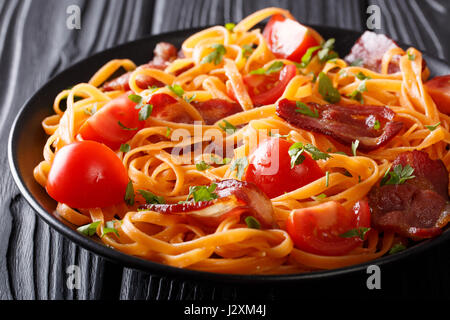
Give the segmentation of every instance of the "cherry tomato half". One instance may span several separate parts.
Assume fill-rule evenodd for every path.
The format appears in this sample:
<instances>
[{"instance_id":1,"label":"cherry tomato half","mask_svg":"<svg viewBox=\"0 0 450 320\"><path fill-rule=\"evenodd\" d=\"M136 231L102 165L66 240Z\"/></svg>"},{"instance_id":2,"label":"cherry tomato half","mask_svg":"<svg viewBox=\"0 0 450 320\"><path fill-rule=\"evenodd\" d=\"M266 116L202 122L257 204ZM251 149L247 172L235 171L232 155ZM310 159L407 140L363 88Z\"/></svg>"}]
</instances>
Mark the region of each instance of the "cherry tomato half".
<instances>
[{"instance_id":1,"label":"cherry tomato half","mask_svg":"<svg viewBox=\"0 0 450 320\"><path fill-rule=\"evenodd\" d=\"M450 75L443 76L437 76L430 80L425 83L425 87L435 103L438 109L443 113L450 115Z\"/></svg>"},{"instance_id":2,"label":"cherry tomato half","mask_svg":"<svg viewBox=\"0 0 450 320\"><path fill-rule=\"evenodd\" d=\"M261 106L275 103L282 95L286 87L290 81L296 74L296 69L295 65L287 65L278 73L267 75L261 75L249 74L243 77L244 84L247 86L247 90L254 105L258 107ZM234 91L229 87L228 95L237 102Z\"/></svg>"},{"instance_id":3,"label":"cherry tomato half","mask_svg":"<svg viewBox=\"0 0 450 320\"><path fill-rule=\"evenodd\" d=\"M127 97L133 93L130 91L110 101L86 121L80 129L79 133L84 140L91 140L103 143L112 149L117 150L121 145L129 140L141 129L145 126L145 121L139 121L139 110L135 108L136 104Z\"/></svg>"},{"instance_id":4,"label":"cherry tomato half","mask_svg":"<svg viewBox=\"0 0 450 320\"><path fill-rule=\"evenodd\" d=\"M103 144L93 141L86 140L75 142L63 147L56 153L48 178L46 189L49 195L58 202L64 203L73 208L89 208L110 206L119 203L123 201L129 179L126 170L121 161L113 151Z\"/></svg>"},{"instance_id":5,"label":"cherry tomato half","mask_svg":"<svg viewBox=\"0 0 450 320\"><path fill-rule=\"evenodd\" d=\"M315 161L306 152L302 154L306 157L303 162L291 168L289 149L292 144L283 139L275 138L270 138L260 143L259 145L249 157L249 165L246 172L245 180L256 184L268 197L273 198L278 196L286 192L290 192L314 181L324 176L323 172Z\"/></svg>"},{"instance_id":6,"label":"cherry tomato half","mask_svg":"<svg viewBox=\"0 0 450 320\"><path fill-rule=\"evenodd\" d=\"M263 32L263 35L267 42L270 49L275 55L278 58L288 59L299 63L309 47L311 47L319 45L321 41L321 37L312 29L307 27L292 19L287 18L282 15L276 14L270 19Z\"/></svg>"},{"instance_id":7,"label":"cherry tomato half","mask_svg":"<svg viewBox=\"0 0 450 320\"><path fill-rule=\"evenodd\" d=\"M296 247L301 250L311 253L329 256L336 256L345 255L360 245L363 240L357 236L349 238L342 237L343 234L353 229L363 227L370 228L370 211L367 200L357 202L352 211L347 210L340 203L333 201L329 201L314 207L293 210L286 222L286 228Z\"/></svg>"}]
</instances>

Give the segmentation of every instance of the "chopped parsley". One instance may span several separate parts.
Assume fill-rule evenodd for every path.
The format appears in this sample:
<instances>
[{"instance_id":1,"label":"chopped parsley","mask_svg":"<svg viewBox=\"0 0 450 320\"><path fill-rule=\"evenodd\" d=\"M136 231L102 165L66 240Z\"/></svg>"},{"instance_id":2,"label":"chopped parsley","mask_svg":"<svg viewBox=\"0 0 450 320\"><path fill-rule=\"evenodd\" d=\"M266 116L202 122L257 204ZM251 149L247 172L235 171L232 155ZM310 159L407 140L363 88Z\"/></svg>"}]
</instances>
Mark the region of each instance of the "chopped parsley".
<instances>
[{"instance_id":1,"label":"chopped parsley","mask_svg":"<svg viewBox=\"0 0 450 320\"><path fill-rule=\"evenodd\" d=\"M393 166L393 170L388 170L381 181L380 186L387 185L396 185L405 183L408 180L415 178L416 177L412 174L414 173L414 168L413 168L408 164L403 167L401 164L400 164Z\"/></svg>"},{"instance_id":2,"label":"chopped parsley","mask_svg":"<svg viewBox=\"0 0 450 320\"><path fill-rule=\"evenodd\" d=\"M144 198L147 204L164 204L166 203L164 197L160 196L158 196L148 191L144 190L138 190L139 194Z\"/></svg>"},{"instance_id":3,"label":"chopped parsley","mask_svg":"<svg viewBox=\"0 0 450 320\"><path fill-rule=\"evenodd\" d=\"M437 127L442 123L440 122L439 122L434 125L425 125L425 127L431 131L433 131L437 129Z\"/></svg>"},{"instance_id":4,"label":"chopped parsley","mask_svg":"<svg viewBox=\"0 0 450 320\"><path fill-rule=\"evenodd\" d=\"M220 64L223 58L223 55L226 54L226 48L221 44L214 44L210 47L214 49L211 53L206 56L201 60L201 64L208 63L213 63L216 65Z\"/></svg>"},{"instance_id":5,"label":"chopped parsley","mask_svg":"<svg viewBox=\"0 0 450 320\"><path fill-rule=\"evenodd\" d=\"M140 109L139 114L139 119L140 121L147 120L150 116L152 112L153 108L153 105L149 104L146 104Z\"/></svg>"},{"instance_id":6,"label":"chopped parsley","mask_svg":"<svg viewBox=\"0 0 450 320\"><path fill-rule=\"evenodd\" d=\"M242 47L242 54L244 57L248 57L249 56L253 53L254 49L253 50L253 45L249 44L244 44Z\"/></svg>"},{"instance_id":7,"label":"chopped parsley","mask_svg":"<svg viewBox=\"0 0 450 320\"><path fill-rule=\"evenodd\" d=\"M313 107L310 109L306 104L299 101L296 101L296 108L295 112L300 113L307 116L315 118L319 118L319 114L318 110Z\"/></svg>"},{"instance_id":8,"label":"chopped parsley","mask_svg":"<svg viewBox=\"0 0 450 320\"><path fill-rule=\"evenodd\" d=\"M112 233L116 234L117 237L120 237L117 229L114 228L114 223L117 221L110 221L106 222L105 226L102 230L102 234L101 237L103 237L107 234Z\"/></svg>"},{"instance_id":9,"label":"chopped parsley","mask_svg":"<svg viewBox=\"0 0 450 320\"><path fill-rule=\"evenodd\" d=\"M362 227L358 227L360 228L355 228L348 231L340 235L340 237L347 238L358 237L362 240L364 240L365 235L370 229L371 228Z\"/></svg>"},{"instance_id":10,"label":"chopped parsley","mask_svg":"<svg viewBox=\"0 0 450 320\"><path fill-rule=\"evenodd\" d=\"M331 157L329 154L321 151L313 145L312 144L308 144L304 145L304 144L300 142L296 142L290 147L288 152L291 158L291 168L292 168L296 165L303 163L305 159L303 152L307 151L307 152L311 154L313 160L317 160L321 159L325 160Z\"/></svg>"},{"instance_id":11,"label":"chopped parsley","mask_svg":"<svg viewBox=\"0 0 450 320\"><path fill-rule=\"evenodd\" d=\"M364 103L364 99L363 98L362 93L368 91L366 85L366 80L362 80L364 81L361 81L356 90L355 90L350 94L348 96L350 99L355 100L361 103L362 104Z\"/></svg>"},{"instance_id":12,"label":"chopped parsley","mask_svg":"<svg viewBox=\"0 0 450 320\"><path fill-rule=\"evenodd\" d=\"M252 216L247 216L244 220L248 228L255 229L261 229L261 226L258 220Z\"/></svg>"},{"instance_id":13,"label":"chopped parsley","mask_svg":"<svg viewBox=\"0 0 450 320\"><path fill-rule=\"evenodd\" d=\"M264 74L268 75L273 73L278 72L283 68L284 64L282 61L275 61L269 66L267 70L266 70L263 68L261 68L254 70L251 71L250 74Z\"/></svg>"},{"instance_id":14,"label":"chopped parsley","mask_svg":"<svg viewBox=\"0 0 450 320\"><path fill-rule=\"evenodd\" d=\"M391 249L389 250L389 254L394 254L402 251L406 249L406 246L400 243L396 243L398 244L393 245Z\"/></svg>"},{"instance_id":15,"label":"chopped parsley","mask_svg":"<svg viewBox=\"0 0 450 320\"><path fill-rule=\"evenodd\" d=\"M203 160L197 163L196 164L196 169L200 171L203 171L210 168L211 166L204 161Z\"/></svg>"},{"instance_id":16,"label":"chopped parsley","mask_svg":"<svg viewBox=\"0 0 450 320\"><path fill-rule=\"evenodd\" d=\"M236 177L239 179L241 179L248 165L248 161L246 157L241 157L243 158L239 158L233 161L230 167L231 172L232 171L236 170Z\"/></svg>"},{"instance_id":17,"label":"chopped parsley","mask_svg":"<svg viewBox=\"0 0 450 320\"><path fill-rule=\"evenodd\" d=\"M192 96L188 98L189 97L184 97L184 100L188 103L190 103L195 99L196 95L197 94L193 94Z\"/></svg>"},{"instance_id":18,"label":"chopped parsley","mask_svg":"<svg viewBox=\"0 0 450 320\"><path fill-rule=\"evenodd\" d=\"M326 182L325 180L326 187L329 187L329 171L326 171Z\"/></svg>"},{"instance_id":19,"label":"chopped parsley","mask_svg":"<svg viewBox=\"0 0 450 320\"><path fill-rule=\"evenodd\" d=\"M187 198L186 201L190 201L191 196L195 202L208 201L213 200L218 198L218 195L214 192L217 186L217 184L213 183L208 187L209 186L194 186L189 188L189 193Z\"/></svg>"},{"instance_id":20,"label":"chopped parsley","mask_svg":"<svg viewBox=\"0 0 450 320\"><path fill-rule=\"evenodd\" d=\"M318 196L314 197L319 200L324 199L328 196L327 195L323 193L319 194Z\"/></svg>"},{"instance_id":21,"label":"chopped parsley","mask_svg":"<svg viewBox=\"0 0 450 320\"><path fill-rule=\"evenodd\" d=\"M76 230L81 233L87 236L93 236L96 232L97 227L98 227L101 222L102 221L96 221L89 224L78 227Z\"/></svg>"},{"instance_id":22,"label":"chopped parsley","mask_svg":"<svg viewBox=\"0 0 450 320\"><path fill-rule=\"evenodd\" d=\"M236 132L237 130L237 128L229 122L226 120L222 120L223 124L219 124L219 127L223 130L228 134L232 134Z\"/></svg>"},{"instance_id":23,"label":"chopped parsley","mask_svg":"<svg viewBox=\"0 0 450 320\"><path fill-rule=\"evenodd\" d=\"M118 124L123 130L134 131L139 129L137 128L129 128L124 125L124 123L123 125L119 119Z\"/></svg>"},{"instance_id":24,"label":"chopped parsley","mask_svg":"<svg viewBox=\"0 0 450 320\"><path fill-rule=\"evenodd\" d=\"M168 87L170 91L171 91L176 95L181 98L182 97L183 97L184 92L183 88L179 85L178 84L174 84L173 86L168 85L167 87Z\"/></svg>"},{"instance_id":25,"label":"chopped parsley","mask_svg":"<svg viewBox=\"0 0 450 320\"><path fill-rule=\"evenodd\" d=\"M381 128L381 125L379 120L377 120L374 122L373 129L378 130Z\"/></svg>"},{"instance_id":26,"label":"chopped parsley","mask_svg":"<svg viewBox=\"0 0 450 320\"><path fill-rule=\"evenodd\" d=\"M227 23L226 22L225 27L228 31L233 32L234 29L236 25L235 23Z\"/></svg>"},{"instance_id":27,"label":"chopped parsley","mask_svg":"<svg viewBox=\"0 0 450 320\"><path fill-rule=\"evenodd\" d=\"M412 61L414 61L416 57L416 55L412 54L409 52L407 52L408 59Z\"/></svg>"},{"instance_id":28,"label":"chopped parsley","mask_svg":"<svg viewBox=\"0 0 450 320\"><path fill-rule=\"evenodd\" d=\"M362 80L371 79L371 77L370 76L366 76L365 74L360 71L356 76L358 79Z\"/></svg>"},{"instance_id":29,"label":"chopped parsley","mask_svg":"<svg viewBox=\"0 0 450 320\"><path fill-rule=\"evenodd\" d=\"M226 158L220 159L220 158L213 155L211 155L210 158L211 162L218 165L225 165L230 163L231 161L231 159L230 158Z\"/></svg>"},{"instance_id":30,"label":"chopped parsley","mask_svg":"<svg viewBox=\"0 0 450 320\"><path fill-rule=\"evenodd\" d=\"M167 127L166 130L166 135L165 133L166 137L170 137L171 131L172 129L169 127Z\"/></svg>"},{"instance_id":31,"label":"chopped parsley","mask_svg":"<svg viewBox=\"0 0 450 320\"><path fill-rule=\"evenodd\" d=\"M130 151L131 148L130 145L126 144L122 144L120 147L120 151L125 153Z\"/></svg>"},{"instance_id":32,"label":"chopped parsley","mask_svg":"<svg viewBox=\"0 0 450 320\"><path fill-rule=\"evenodd\" d=\"M335 40L333 37L322 44L318 46L315 46L308 48L304 55L303 55L301 59L301 63L296 65L300 68L304 68L310 63L315 52L318 50L317 55L321 63L338 57L337 53L333 51Z\"/></svg>"},{"instance_id":33,"label":"chopped parsley","mask_svg":"<svg viewBox=\"0 0 450 320\"><path fill-rule=\"evenodd\" d=\"M335 88L333 87L331 79L324 73L320 72L318 77L319 81L319 92L325 100L331 103L335 103L339 102L341 97L339 91Z\"/></svg>"},{"instance_id":34,"label":"chopped parsley","mask_svg":"<svg viewBox=\"0 0 450 320\"><path fill-rule=\"evenodd\" d=\"M142 100L142 97L139 95L134 94L130 94L128 97L131 101L137 104L140 104Z\"/></svg>"},{"instance_id":35,"label":"chopped parsley","mask_svg":"<svg viewBox=\"0 0 450 320\"><path fill-rule=\"evenodd\" d=\"M127 183L126 192L124 198L125 203L126 203L129 205L134 205L135 195L132 181L130 180L128 184Z\"/></svg>"}]
</instances>

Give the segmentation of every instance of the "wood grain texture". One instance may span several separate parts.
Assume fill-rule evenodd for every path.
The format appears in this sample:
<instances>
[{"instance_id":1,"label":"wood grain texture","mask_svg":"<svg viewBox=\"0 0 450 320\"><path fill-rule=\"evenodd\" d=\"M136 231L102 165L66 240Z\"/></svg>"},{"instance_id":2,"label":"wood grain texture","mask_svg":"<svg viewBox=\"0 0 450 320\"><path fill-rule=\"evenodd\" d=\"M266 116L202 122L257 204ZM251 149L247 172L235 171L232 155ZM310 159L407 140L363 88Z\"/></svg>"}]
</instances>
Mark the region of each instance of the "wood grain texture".
<instances>
[{"instance_id":1,"label":"wood grain texture","mask_svg":"<svg viewBox=\"0 0 450 320\"><path fill-rule=\"evenodd\" d=\"M137 299L160 300L234 300L257 297L267 299L295 298L302 294L321 295L345 293L354 297L383 295L389 297L443 297L450 297L450 255L446 247L439 247L398 265L383 269L383 289L381 293L367 292L363 274L358 278L340 278L326 283L320 282L291 287L242 287L185 281L177 281L124 268L88 252L67 240L37 217L16 188L9 171L6 155L6 144L10 126L21 105L52 76L79 60L104 49L147 35L195 27L236 22L256 10L270 6L277 6L289 9L295 17L307 24L319 24L362 31L365 27L367 4L377 4L382 10L382 31L397 39L445 59L450 59L449 29L447 23L450 6L447 0L416 1L359 0L281 0L277 1L257 0L158 0L154 1L96 0L0 0L0 141L3 151L0 155L1 176L0 193L0 299ZM66 7L75 4L82 9L81 30L68 30L66 26ZM66 269L73 264L78 265L82 272L81 290L69 290L66 285L67 278Z\"/></svg>"}]
</instances>

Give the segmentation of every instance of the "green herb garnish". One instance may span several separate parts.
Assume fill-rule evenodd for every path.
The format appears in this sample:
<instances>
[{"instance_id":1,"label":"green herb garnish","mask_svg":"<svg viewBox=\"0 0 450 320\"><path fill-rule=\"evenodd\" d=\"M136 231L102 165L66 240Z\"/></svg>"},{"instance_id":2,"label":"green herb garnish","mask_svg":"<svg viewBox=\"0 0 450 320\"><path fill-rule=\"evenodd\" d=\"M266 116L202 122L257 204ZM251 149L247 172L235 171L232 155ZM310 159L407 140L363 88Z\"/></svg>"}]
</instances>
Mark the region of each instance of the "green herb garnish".
<instances>
[{"instance_id":1,"label":"green herb garnish","mask_svg":"<svg viewBox=\"0 0 450 320\"><path fill-rule=\"evenodd\" d=\"M102 236L101 234L102 239L106 234L112 233L116 234L117 237L121 237L120 236L117 229L114 228L114 223L117 221L109 221L107 222L106 222L105 226L102 230Z\"/></svg>"},{"instance_id":2,"label":"green herb garnish","mask_svg":"<svg viewBox=\"0 0 450 320\"><path fill-rule=\"evenodd\" d=\"M398 244L393 245L391 249L389 250L389 254L394 254L402 251L406 249L406 246L400 243L396 243Z\"/></svg>"},{"instance_id":3,"label":"green herb garnish","mask_svg":"<svg viewBox=\"0 0 450 320\"><path fill-rule=\"evenodd\" d=\"M340 235L340 237L347 238L358 237L362 240L364 240L365 235L370 229L371 228L362 227L358 227L360 228L355 228L348 231Z\"/></svg>"},{"instance_id":4,"label":"green herb garnish","mask_svg":"<svg viewBox=\"0 0 450 320\"><path fill-rule=\"evenodd\" d=\"M433 131L437 129L437 127L442 123L440 122L439 122L434 125L425 125L425 127L431 131Z\"/></svg>"},{"instance_id":5,"label":"green herb garnish","mask_svg":"<svg viewBox=\"0 0 450 320\"><path fill-rule=\"evenodd\" d=\"M135 195L132 181L129 181L128 185L127 183L126 192L124 198L125 203L126 203L129 205L134 205L135 197Z\"/></svg>"},{"instance_id":6,"label":"green herb garnish","mask_svg":"<svg viewBox=\"0 0 450 320\"><path fill-rule=\"evenodd\" d=\"M78 227L76 230L81 233L87 236L93 236L96 232L97 227L98 227L101 222L102 221L96 221L89 224Z\"/></svg>"},{"instance_id":7,"label":"green herb garnish","mask_svg":"<svg viewBox=\"0 0 450 320\"><path fill-rule=\"evenodd\" d=\"M401 164L400 164L393 166L393 170L388 170L385 175L381 181L380 186L387 185L397 185L405 183L408 180L415 178L416 177L412 174L414 173L414 168L413 168L408 164L403 167Z\"/></svg>"},{"instance_id":8,"label":"green herb garnish","mask_svg":"<svg viewBox=\"0 0 450 320\"><path fill-rule=\"evenodd\" d=\"M164 197L160 196L158 196L148 191L144 190L138 190L139 194L144 198L147 204L164 204L166 203Z\"/></svg>"},{"instance_id":9,"label":"green herb garnish","mask_svg":"<svg viewBox=\"0 0 450 320\"><path fill-rule=\"evenodd\" d=\"M237 130L237 128L229 122L226 120L222 120L223 124L219 124L219 127L223 130L228 134L232 134L236 132Z\"/></svg>"},{"instance_id":10,"label":"green herb garnish","mask_svg":"<svg viewBox=\"0 0 450 320\"><path fill-rule=\"evenodd\" d=\"M183 88L179 85L178 84L174 84L173 86L168 85L167 87L176 95L181 98L182 97L183 97L184 92Z\"/></svg>"},{"instance_id":11,"label":"green herb garnish","mask_svg":"<svg viewBox=\"0 0 450 320\"><path fill-rule=\"evenodd\" d=\"M246 157L242 157L233 161L230 167L231 172L232 171L236 170L236 177L239 179L241 179L248 165L248 161Z\"/></svg>"},{"instance_id":12,"label":"green herb garnish","mask_svg":"<svg viewBox=\"0 0 450 320\"><path fill-rule=\"evenodd\" d=\"M244 221L248 227L248 228L255 229L261 229L261 226L258 220L252 216L247 216Z\"/></svg>"},{"instance_id":13,"label":"green herb garnish","mask_svg":"<svg viewBox=\"0 0 450 320\"><path fill-rule=\"evenodd\" d=\"M254 70L251 71L250 74L264 74L268 75L273 73L278 72L283 68L284 64L283 62L279 61L275 61L269 66L267 70L266 70L263 68L261 68Z\"/></svg>"},{"instance_id":14,"label":"green herb garnish","mask_svg":"<svg viewBox=\"0 0 450 320\"><path fill-rule=\"evenodd\" d=\"M211 53L206 56L201 60L201 64L208 63L213 63L216 65L220 64L223 58L223 55L226 54L226 48L221 44L214 44L210 47L214 49Z\"/></svg>"},{"instance_id":15,"label":"green herb garnish","mask_svg":"<svg viewBox=\"0 0 450 320\"><path fill-rule=\"evenodd\" d=\"M318 110L313 107L310 109L306 104L299 101L296 101L296 108L295 112L300 113L307 116L315 118L319 118L319 114Z\"/></svg>"},{"instance_id":16,"label":"green herb garnish","mask_svg":"<svg viewBox=\"0 0 450 320\"><path fill-rule=\"evenodd\" d=\"M197 163L196 164L196 169L200 171L203 171L210 168L211 166L204 161L203 160Z\"/></svg>"},{"instance_id":17,"label":"green herb garnish","mask_svg":"<svg viewBox=\"0 0 450 320\"><path fill-rule=\"evenodd\" d=\"M120 147L120 151L125 153L130 151L131 148L130 145L126 144L122 144Z\"/></svg>"},{"instance_id":18,"label":"green herb garnish","mask_svg":"<svg viewBox=\"0 0 450 320\"><path fill-rule=\"evenodd\" d=\"M194 202L207 201L213 200L218 198L218 195L214 192L218 184L212 183L209 187L205 186L198 186L190 187L189 190L189 194L186 200L188 202L192 195Z\"/></svg>"},{"instance_id":19,"label":"green herb garnish","mask_svg":"<svg viewBox=\"0 0 450 320\"><path fill-rule=\"evenodd\" d=\"M325 100L331 103L335 103L339 102L341 97L339 91L335 88L333 87L331 79L324 73L320 72L318 77L319 81L319 92Z\"/></svg>"}]
</instances>

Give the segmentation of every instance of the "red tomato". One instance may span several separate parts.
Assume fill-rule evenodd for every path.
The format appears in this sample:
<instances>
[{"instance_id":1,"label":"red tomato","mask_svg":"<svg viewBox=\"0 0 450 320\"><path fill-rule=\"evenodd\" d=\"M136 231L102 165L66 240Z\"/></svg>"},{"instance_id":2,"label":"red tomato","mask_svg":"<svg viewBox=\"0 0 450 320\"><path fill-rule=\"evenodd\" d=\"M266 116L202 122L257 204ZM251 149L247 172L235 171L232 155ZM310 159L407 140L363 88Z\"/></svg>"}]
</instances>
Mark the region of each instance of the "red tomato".
<instances>
[{"instance_id":1,"label":"red tomato","mask_svg":"<svg viewBox=\"0 0 450 320\"><path fill-rule=\"evenodd\" d=\"M56 200L74 208L85 208L104 207L113 205L123 201L129 179L126 170L121 161L113 151L101 143L85 140L87 141L78 141L63 147L56 153L48 178L46 189L49 195Z\"/></svg>"},{"instance_id":2,"label":"red tomato","mask_svg":"<svg viewBox=\"0 0 450 320\"><path fill-rule=\"evenodd\" d=\"M308 48L319 45L321 40L319 35L312 29L302 25L293 19L285 18L283 15L277 14L270 19L263 32L263 35L267 42L270 49L275 55L278 58L282 58L297 62L300 62L302 57L306 52Z\"/></svg>"},{"instance_id":3,"label":"red tomato","mask_svg":"<svg viewBox=\"0 0 450 320\"><path fill-rule=\"evenodd\" d=\"M301 164L294 166L291 170L291 159L288 150L292 144L283 139L275 138L271 138L260 143L253 153L249 156L249 165L246 172L245 180L256 184L268 197L273 198L278 196L286 192L290 192L314 181L324 176L323 172L317 164L306 152L304 153L305 159Z\"/></svg>"},{"instance_id":4,"label":"red tomato","mask_svg":"<svg viewBox=\"0 0 450 320\"><path fill-rule=\"evenodd\" d=\"M293 65L286 65L279 74L263 75L255 75L249 74L244 76L243 80L247 87L247 89L254 105L259 106L275 103L282 95L286 87L290 81L296 74L296 67ZM235 96L233 91L229 91L228 95L236 100Z\"/></svg>"},{"instance_id":5,"label":"red tomato","mask_svg":"<svg viewBox=\"0 0 450 320\"><path fill-rule=\"evenodd\" d=\"M363 240L357 236L350 238L344 238L341 235L353 229L361 227L370 227L370 211L367 200L357 202L352 212L347 210L342 205L337 202L333 201L326 202L315 207L293 210L286 222L286 228L296 247L304 251L315 254L330 256L336 256L345 255L360 245Z\"/></svg>"},{"instance_id":6,"label":"red tomato","mask_svg":"<svg viewBox=\"0 0 450 320\"><path fill-rule=\"evenodd\" d=\"M176 99L169 95L164 93L157 93L152 95L147 103L153 105L152 116L159 119L163 120L176 122L181 123L192 123L192 118L188 115L183 107L178 103Z\"/></svg>"},{"instance_id":7,"label":"red tomato","mask_svg":"<svg viewBox=\"0 0 450 320\"><path fill-rule=\"evenodd\" d=\"M425 87L435 103L438 109L443 113L450 115L450 75L443 76L437 76L430 80L425 83Z\"/></svg>"},{"instance_id":8,"label":"red tomato","mask_svg":"<svg viewBox=\"0 0 450 320\"><path fill-rule=\"evenodd\" d=\"M135 108L136 104L127 97L133 93L130 91L110 101L86 121L80 129L79 133L84 140L91 140L103 143L114 150L118 149L121 145L129 140L141 129L145 126L145 121L139 121L139 110ZM119 120L122 125L119 124Z\"/></svg>"}]
</instances>

